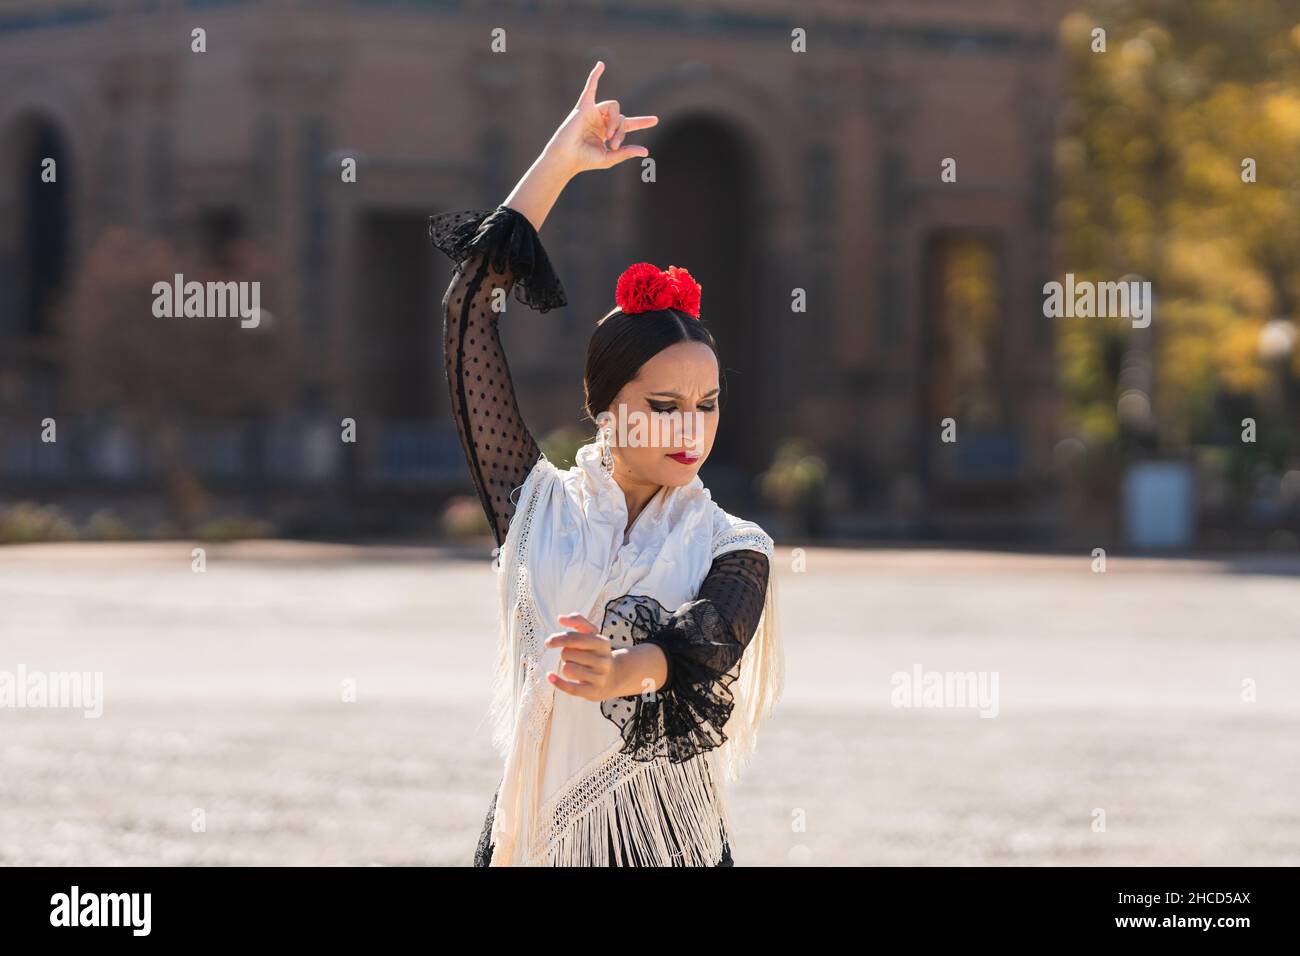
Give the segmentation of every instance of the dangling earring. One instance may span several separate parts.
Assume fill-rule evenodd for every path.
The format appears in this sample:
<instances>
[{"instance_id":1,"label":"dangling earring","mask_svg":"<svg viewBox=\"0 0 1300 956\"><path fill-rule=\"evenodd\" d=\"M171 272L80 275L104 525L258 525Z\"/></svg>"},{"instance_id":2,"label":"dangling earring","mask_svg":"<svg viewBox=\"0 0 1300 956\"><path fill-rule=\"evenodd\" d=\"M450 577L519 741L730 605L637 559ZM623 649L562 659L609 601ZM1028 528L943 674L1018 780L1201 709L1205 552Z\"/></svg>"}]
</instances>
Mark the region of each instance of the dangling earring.
<instances>
[{"instance_id":1,"label":"dangling earring","mask_svg":"<svg viewBox=\"0 0 1300 956\"><path fill-rule=\"evenodd\" d=\"M610 442L612 432L609 426L603 426L600 431L601 466L606 476L612 479L614 468L614 459Z\"/></svg>"}]
</instances>

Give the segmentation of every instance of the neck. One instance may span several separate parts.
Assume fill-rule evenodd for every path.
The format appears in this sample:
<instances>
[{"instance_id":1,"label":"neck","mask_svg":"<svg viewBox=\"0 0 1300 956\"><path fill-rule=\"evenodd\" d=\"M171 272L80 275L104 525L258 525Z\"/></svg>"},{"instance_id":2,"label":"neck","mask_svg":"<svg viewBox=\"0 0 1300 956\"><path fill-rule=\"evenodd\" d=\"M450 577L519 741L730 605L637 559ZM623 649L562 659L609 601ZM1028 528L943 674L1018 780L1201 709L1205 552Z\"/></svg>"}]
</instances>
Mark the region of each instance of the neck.
<instances>
[{"instance_id":1,"label":"neck","mask_svg":"<svg viewBox=\"0 0 1300 956\"><path fill-rule=\"evenodd\" d=\"M662 486L645 482L622 475L617 468L614 474L615 480L624 494L628 516L627 523L624 529L626 533L649 502Z\"/></svg>"}]
</instances>

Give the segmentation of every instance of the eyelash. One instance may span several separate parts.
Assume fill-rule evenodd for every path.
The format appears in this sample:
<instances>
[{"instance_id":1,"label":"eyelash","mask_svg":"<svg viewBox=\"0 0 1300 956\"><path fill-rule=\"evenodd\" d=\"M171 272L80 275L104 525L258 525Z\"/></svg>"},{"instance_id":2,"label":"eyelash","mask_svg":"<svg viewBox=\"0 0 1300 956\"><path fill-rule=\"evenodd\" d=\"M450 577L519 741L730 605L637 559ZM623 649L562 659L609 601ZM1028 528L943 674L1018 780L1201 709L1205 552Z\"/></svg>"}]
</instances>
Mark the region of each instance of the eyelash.
<instances>
[{"instance_id":1,"label":"eyelash","mask_svg":"<svg viewBox=\"0 0 1300 956\"><path fill-rule=\"evenodd\" d=\"M649 404L652 411L658 413L667 413L677 410L673 404L666 407L661 407L652 402ZM717 406L715 401L698 406L700 410L706 412L714 411Z\"/></svg>"}]
</instances>

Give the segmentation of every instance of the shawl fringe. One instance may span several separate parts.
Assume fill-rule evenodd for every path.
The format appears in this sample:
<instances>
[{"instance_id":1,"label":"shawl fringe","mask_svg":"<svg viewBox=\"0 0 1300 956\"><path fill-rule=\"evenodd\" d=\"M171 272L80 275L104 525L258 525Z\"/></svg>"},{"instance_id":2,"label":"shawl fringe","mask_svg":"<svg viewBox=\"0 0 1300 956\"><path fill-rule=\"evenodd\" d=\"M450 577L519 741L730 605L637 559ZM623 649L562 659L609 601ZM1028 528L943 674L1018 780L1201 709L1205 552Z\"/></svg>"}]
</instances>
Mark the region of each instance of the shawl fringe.
<instances>
[{"instance_id":1,"label":"shawl fringe","mask_svg":"<svg viewBox=\"0 0 1300 956\"><path fill-rule=\"evenodd\" d=\"M605 773L585 771L582 780L548 809L557 810L562 805L581 808L558 831L553 830L549 838L535 832L535 851L529 865L603 867L613 864L655 867L716 865L723 858L727 828L727 808L721 794L713 784L708 754L681 763L620 761L607 762ZM539 823L543 825L560 814L544 812Z\"/></svg>"},{"instance_id":2,"label":"shawl fringe","mask_svg":"<svg viewBox=\"0 0 1300 956\"><path fill-rule=\"evenodd\" d=\"M734 782L738 780L755 750L759 726L779 701L784 690L784 653L777 629L775 573L770 573L764 601L764 609L754 635L741 658L740 674L734 686L734 702L732 714L723 728L728 740L719 748L719 762L724 782Z\"/></svg>"}]
</instances>

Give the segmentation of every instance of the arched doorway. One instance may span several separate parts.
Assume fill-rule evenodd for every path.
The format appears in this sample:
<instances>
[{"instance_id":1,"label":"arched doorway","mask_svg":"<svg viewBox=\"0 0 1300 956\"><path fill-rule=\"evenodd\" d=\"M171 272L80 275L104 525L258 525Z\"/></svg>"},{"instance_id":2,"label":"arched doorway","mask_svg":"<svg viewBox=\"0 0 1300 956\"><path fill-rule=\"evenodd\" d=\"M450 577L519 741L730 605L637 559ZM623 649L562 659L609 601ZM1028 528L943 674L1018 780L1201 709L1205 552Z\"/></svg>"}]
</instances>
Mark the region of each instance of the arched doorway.
<instances>
[{"instance_id":1,"label":"arched doorway","mask_svg":"<svg viewBox=\"0 0 1300 956\"><path fill-rule=\"evenodd\" d=\"M55 361L47 342L56 332L55 311L73 279L74 168L69 142L57 123L39 112L26 112L7 126L0 135L0 288L0 391L5 398L49 408L57 390ZM55 181L47 182L43 177L46 159L54 161Z\"/></svg>"},{"instance_id":2,"label":"arched doorway","mask_svg":"<svg viewBox=\"0 0 1300 956\"><path fill-rule=\"evenodd\" d=\"M701 317L717 339L723 370L722 426L714 450L701 475L713 491L749 497L753 475L765 465L769 438L764 427L769 393L766 381L765 340L759 288L764 271L757 210L757 176L748 141L731 123L707 113L682 115L662 128L649 146L656 163L656 182L644 188L639 220L644 230L636 256L663 268L673 265L685 266L702 285Z\"/></svg>"},{"instance_id":3,"label":"arched doorway","mask_svg":"<svg viewBox=\"0 0 1300 956\"><path fill-rule=\"evenodd\" d=\"M11 207L15 232L11 236L9 250L13 269L12 334L25 337L45 336L53 333L52 313L71 276L72 228L72 162L66 139L52 122L41 116L29 115L16 122L12 137L6 137L13 151L8 165L13 173ZM53 159L55 182L44 181L45 161Z\"/></svg>"},{"instance_id":4,"label":"arched doorway","mask_svg":"<svg viewBox=\"0 0 1300 956\"><path fill-rule=\"evenodd\" d=\"M1006 366L1006 255L1003 238L995 231L979 229L942 229L929 234L923 248L921 354L919 363L920 473L925 490L931 526L946 534L956 534L953 528L971 526L970 515L977 515L984 534L994 533L1021 505L1025 497L1022 479L1023 442L1018 423L1023 414L1010 400L1011 369Z\"/></svg>"}]
</instances>

